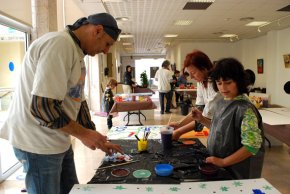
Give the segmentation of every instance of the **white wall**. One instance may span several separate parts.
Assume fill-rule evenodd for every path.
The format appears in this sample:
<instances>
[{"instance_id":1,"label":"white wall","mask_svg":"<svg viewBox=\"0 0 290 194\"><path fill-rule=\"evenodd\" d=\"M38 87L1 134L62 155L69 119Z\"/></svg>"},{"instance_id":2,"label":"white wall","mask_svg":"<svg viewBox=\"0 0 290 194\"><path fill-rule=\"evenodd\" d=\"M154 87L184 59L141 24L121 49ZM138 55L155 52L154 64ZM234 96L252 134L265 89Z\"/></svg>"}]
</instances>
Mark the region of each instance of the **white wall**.
<instances>
[{"instance_id":1,"label":"white wall","mask_svg":"<svg viewBox=\"0 0 290 194\"><path fill-rule=\"evenodd\" d=\"M178 50L178 54L177 55L174 51L170 51L170 56L166 57L175 60L170 62L174 63L174 61L177 65L177 69L181 70L183 66L184 60L187 54L191 52L195 49L202 51L208 55L211 61L214 61L224 57L234 57L238 59L240 59L240 51L238 47L237 47L235 43L225 43L201 42L187 42L185 43L181 43L172 49L177 50Z\"/></svg>"},{"instance_id":2,"label":"white wall","mask_svg":"<svg viewBox=\"0 0 290 194\"><path fill-rule=\"evenodd\" d=\"M230 43L200 42L191 42L181 43L169 49L166 58L170 59L172 63L177 63L177 69L182 69L183 64L186 54L190 53L194 49L200 50L207 54L212 61L214 61L224 57L234 57L241 61L245 68L248 68L254 71L256 75L256 80L255 87L266 87L268 93L271 97L271 103L283 106L290 107L290 96L285 93L283 89L285 83L290 80L290 68L285 68L283 58L283 54L290 54L290 28L278 31L272 31L261 37ZM257 59L264 59L264 70L263 74L258 74L257 69Z\"/></svg>"},{"instance_id":3,"label":"white wall","mask_svg":"<svg viewBox=\"0 0 290 194\"><path fill-rule=\"evenodd\" d=\"M31 2L31 0L0 0L0 12L1 12L10 18L15 19L25 24L32 25Z\"/></svg>"}]
</instances>

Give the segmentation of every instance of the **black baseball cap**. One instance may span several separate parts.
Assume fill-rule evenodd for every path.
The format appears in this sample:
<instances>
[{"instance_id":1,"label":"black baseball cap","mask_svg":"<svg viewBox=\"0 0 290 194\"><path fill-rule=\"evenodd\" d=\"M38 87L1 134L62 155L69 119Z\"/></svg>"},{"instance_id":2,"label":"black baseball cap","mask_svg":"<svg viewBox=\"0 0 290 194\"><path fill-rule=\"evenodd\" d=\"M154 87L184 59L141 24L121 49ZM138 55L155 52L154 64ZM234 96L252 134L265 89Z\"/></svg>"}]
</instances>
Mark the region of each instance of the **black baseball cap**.
<instances>
[{"instance_id":1,"label":"black baseball cap","mask_svg":"<svg viewBox=\"0 0 290 194\"><path fill-rule=\"evenodd\" d=\"M104 31L113 39L116 41L117 40L120 33L121 33L121 29L119 29L116 21L114 17L111 15L107 13L97 13L99 14L95 14L88 16L88 18L85 17L81 18L74 23L73 25L68 25L68 26L71 30L75 30L79 28L81 26L87 24L101 25L104 27Z\"/></svg>"}]
</instances>

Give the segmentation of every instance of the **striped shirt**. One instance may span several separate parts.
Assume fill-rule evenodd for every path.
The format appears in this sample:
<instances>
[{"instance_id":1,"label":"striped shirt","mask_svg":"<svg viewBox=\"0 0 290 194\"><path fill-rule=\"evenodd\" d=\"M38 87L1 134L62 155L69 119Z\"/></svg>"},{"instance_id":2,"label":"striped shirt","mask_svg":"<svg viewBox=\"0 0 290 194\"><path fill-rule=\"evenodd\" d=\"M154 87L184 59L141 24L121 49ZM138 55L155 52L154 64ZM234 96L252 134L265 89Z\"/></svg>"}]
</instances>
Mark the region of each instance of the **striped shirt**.
<instances>
[{"instance_id":1,"label":"striped shirt","mask_svg":"<svg viewBox=\"0 0 290 194\"><path fill-rule=\"evenodd\" d=\"M57 129L62 128L67 125L71 120L65 112L62 107L62 101L49 98L42 97L33 95L32 99L31 112L34 117L39 121L41 126L43 126L47 127L51 129ZM91 119L91 118L88 106L86 101L82 101L80 109L77 118L76 122L77 122L84 127L89 129L96 130L95 125Z\"/></svg>"}]
</instances>

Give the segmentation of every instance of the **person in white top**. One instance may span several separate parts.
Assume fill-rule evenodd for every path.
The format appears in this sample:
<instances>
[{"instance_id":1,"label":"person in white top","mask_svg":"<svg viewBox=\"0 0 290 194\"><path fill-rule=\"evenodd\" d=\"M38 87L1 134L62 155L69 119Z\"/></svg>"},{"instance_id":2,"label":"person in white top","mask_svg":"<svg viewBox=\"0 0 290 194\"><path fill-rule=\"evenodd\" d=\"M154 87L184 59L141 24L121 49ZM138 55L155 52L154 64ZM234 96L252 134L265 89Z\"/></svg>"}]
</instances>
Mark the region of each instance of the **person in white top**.
<instances>
[{"instance_id":1,"label":"person in white top","mask_svg":"<svg viewBox=\"0 0 290 194\"><path fill-rule=\"evenodd\" d=\"M171 113L170 109L171 107L171 88L170 81L172 80L173 72L169 70L170 61L166 60L162 63L162 68L157 71L155 75L155 80L158 81L159 100L160 102L161 114L164 114L164 96L166 99L165 113Z\"/></svg>"},{"instance_id":2,"label":"person in white top","mask_svg":"<svg viewBox=\"0 0 290 194\"><path fill-rule=\"evenodd\" d=\"M211 120L213 112L215 108L216 102L217 100L223 98L220 94L214 90L211 80L209 79L209 75L214 66L211 62L208 56L204 53L198 50L194 50L193 52L188 54L184 62L184 67L186 72L188 72L192 79L197 80L197 90L196 107L203 111L202 115L209 120ZM177 140L183 134L192 130L199 131L203 130L203 125L193 120L191 113L189 113L185 118L178 122L172 122L168 124L174 128L173 139Z\"/></svg>"},{"instance_id":3,"label":"person in white top","mask_svg":"<svg viewBox=\"0 0 290 194\"><path fill-rule=\"evenodd\" d=\"M77 138L86 146L94 150L98 148L111 155L113 151L123 152L120 147L107 141L107 137L98 132L94 124L91 119L89 109L84 94L84 89L86 70L84 59L85 55L94 56L99 53L106 54L117 39L121 31L118 27L116 21L110 14L104 13L91 15L87 18L81 18L72 25L67 26L66 30L59 32L51 32L46 34L33 42L26 53L23 62L19 81L11 104L9 110L8 116L0 131L0 137L9 140L13 147L16 157L23 163L23 167L26 173L25 181L27 190L29 194L68 194L73 186L78 183L74 161L74 155L71 143L71 135Z\"/></svg>"}]
</instances>

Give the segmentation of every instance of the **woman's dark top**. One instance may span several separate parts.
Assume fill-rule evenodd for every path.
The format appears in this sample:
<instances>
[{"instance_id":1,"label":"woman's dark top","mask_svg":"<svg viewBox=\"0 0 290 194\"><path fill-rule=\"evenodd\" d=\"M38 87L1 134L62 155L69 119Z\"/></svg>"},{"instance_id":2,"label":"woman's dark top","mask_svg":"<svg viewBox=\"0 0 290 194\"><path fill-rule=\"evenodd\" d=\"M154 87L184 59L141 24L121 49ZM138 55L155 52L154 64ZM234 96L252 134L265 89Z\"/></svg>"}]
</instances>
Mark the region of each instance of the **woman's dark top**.
<instances>
[{"instance_id":1,"label":"woman's dark top","mask_svg":"<svg viewBox=\"0 0 290 194\"><path fill-rule=\"evenodd\" d=\"M131 86L135 83L132 81L132 77L131 72L126 71L124 75L125 79L124 77L124 85L129 85Z\"/></svg>"}]
</instances>

